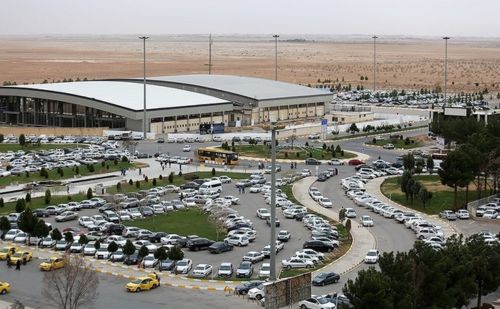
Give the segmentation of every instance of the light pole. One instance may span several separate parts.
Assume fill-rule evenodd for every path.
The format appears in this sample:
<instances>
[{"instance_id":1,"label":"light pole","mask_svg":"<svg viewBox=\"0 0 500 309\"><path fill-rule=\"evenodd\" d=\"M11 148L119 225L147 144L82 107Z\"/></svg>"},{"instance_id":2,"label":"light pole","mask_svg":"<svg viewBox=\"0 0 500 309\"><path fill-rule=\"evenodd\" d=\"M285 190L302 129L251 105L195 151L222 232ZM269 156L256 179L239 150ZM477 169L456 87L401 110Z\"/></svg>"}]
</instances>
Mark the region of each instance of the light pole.
<instances>
[{"instance_id":1,"label":"light pole","mask_svg":"<svg viewBox=\"0 0 500 309\"><path fill-rule=\"evenodd\" d=\"M444 91L444 104L443 106L447 104L447 48L448 40L451 38L446 36L442 38L445 40L445 74Z\"/></svg>"},{"instance_id":2,"label":"light pole","mask_svg":"<svg viewBox=\"0 0 500 309\"><path fill-rule=\"evenodd\" d=\"M143 137L145 141L146 139L147 132L146 113L146 40L150 38L146 36L141 36L143 37L139 37L139 39L143 40L143 71L144 75L143 82Z\"/></svg>"},{"instance_id":3,"label":"light pole","mask_svg":"<svg viewBox=\"0 0 500 309\"><path fill-rule=\"evenodd\" d=\"M275 119L270 120L271 135L271 184L271 205L270 224L271 228L270 243L270 281L276 281L276 125L277 123Z\"/></svg>"},{"instance_id":4,"label":"light pole","mask_svg":"<svg viewBox=\"0 0 500 309\"><path fill-rule=\"evenodd\" d=\"M375 35L371 38L373 38L373 95L375 95L376 85L376 39L379 38Z\"/></svg>"},{"instance_id":5,"label":"light pole","mask_svg":"<svg viewBox=\"0 0 500 309\"><path fill-rule=\"evenodd\" d=\"M275 80L278 80L278 65L277 60L278 62L277 57L277 44L279 36L280 35L275 34L276 35L273 35L274 40L275 38Z\"/></svg>"},{"instance_id":6,"label":"light pole","mask_svg":"<svg viewBox=\"0 0 500 309\"><path fill-rule=\"evenodd\" d=\"M212 64L212 45L213 43L211 33L209 36L209 62L208 66L209 70L208 74L210 75L211 74Z\"/></svg>"}]
</instances>

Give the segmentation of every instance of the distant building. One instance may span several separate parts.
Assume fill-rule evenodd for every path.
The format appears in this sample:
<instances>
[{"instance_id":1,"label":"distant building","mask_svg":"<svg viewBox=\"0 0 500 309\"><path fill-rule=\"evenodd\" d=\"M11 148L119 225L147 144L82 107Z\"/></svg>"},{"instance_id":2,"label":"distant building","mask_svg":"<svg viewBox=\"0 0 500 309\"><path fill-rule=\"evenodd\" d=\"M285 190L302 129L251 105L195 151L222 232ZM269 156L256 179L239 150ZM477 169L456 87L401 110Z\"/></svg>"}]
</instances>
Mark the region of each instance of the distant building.
<instances>
[{"instance_id":1,"label":"distant building","mask_svg":"<svg viewBox=\"0 0 500 309\"><path fill-rule=\"evenodd\" d=\"M195 131L209 124L223 124L230 127L261 125L273 118L283 123L298 121L315 121L323 117L326 105L332 100L332 94L325 91L278 81L247 77L222 75L184 75L148 78L146 87L147 105L146 120L150 132L161 133ZM45 84L41 84L0 87L0 123L15 125L70 127L105 127L141 131L143 127L143 78L132 78Z\"/></svg>"}]
</instances>

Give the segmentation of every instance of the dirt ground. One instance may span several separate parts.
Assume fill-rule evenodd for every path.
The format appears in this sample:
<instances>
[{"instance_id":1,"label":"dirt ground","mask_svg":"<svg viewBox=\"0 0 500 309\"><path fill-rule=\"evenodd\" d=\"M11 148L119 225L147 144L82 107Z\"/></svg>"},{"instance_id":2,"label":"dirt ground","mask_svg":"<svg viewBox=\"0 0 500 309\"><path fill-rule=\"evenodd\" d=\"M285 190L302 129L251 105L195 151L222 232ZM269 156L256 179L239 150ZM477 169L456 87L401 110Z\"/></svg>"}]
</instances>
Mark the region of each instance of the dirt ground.
<instances>
[{"instance_id":1,"label":"dirt ground","mask_svg":"<svg viewBox=\"0 0 500 309\"><path fill-rule=\"evenodd\" d=\"M0 47L0 81L14 81L18 84L57 80L68 78L92 79L142 76L142 42L134 36L87 36L69 37L42 36L38 37L2 37ZM320 79L326 79L368 87L373 87L373 45L371 40L344 38L325 40L308 40L304 42L280 41L278 47L279 79L293 83L314 84ZM378 88L431 88L443 85L444 43L442 39L402 38L379 39L377 44ZM500 39L451 39L448 48L449 91L475 91L486 87L495 93L500 91L498 72L500 72ZM215 37L212 51L213 59L212 74L228 74L274 78L274 42L266 37L229 36L225 37ZM201 36L164 36L152 38L147 42L148 76L208 73L208 43L206 38ZM361 81L360 76L368 76L368 81Z\"/></svg>"}]
</instances>

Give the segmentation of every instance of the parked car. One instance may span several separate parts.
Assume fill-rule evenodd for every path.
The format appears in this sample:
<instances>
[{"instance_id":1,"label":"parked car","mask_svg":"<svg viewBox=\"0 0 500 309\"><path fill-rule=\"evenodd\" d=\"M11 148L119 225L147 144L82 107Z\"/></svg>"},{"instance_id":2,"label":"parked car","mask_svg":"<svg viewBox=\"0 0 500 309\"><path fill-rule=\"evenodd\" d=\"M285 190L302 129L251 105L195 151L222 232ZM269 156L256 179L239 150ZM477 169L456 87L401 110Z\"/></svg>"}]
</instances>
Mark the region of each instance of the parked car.
<instances>
[{"instance_id":1,"label":"parked car","mask_svg":"<svg viewBox=\"0 0 500 309\"><path fill-rule=\"evenodd\" d=\"M286 242L289 240L290 240L291 236L290 232L289 232L286 230L280 230L278 233L277 238L279 241Z\"/></svg>"},{"instance_id":2,"label":"parked car","mask_svg":"<svg viewBox=\"0 0 500 309\"><path fill-rule=\"evenodd\" d=\"M78 216L76 212L70 211L66 211L55 217L55 221L58 222L63 222L72 220L76 220Z\"/></svg>"},{"instance_id":3,"label":"parked car","mask_svg":"<svg viewBox=\"0 0 500 309\"><path fill-rule=\"evenodd\" d=\"M287 260L282 260L282 265L284 269L301 268L310 268L314 267L314 262L310 260L300 259L302 258L295 258L293 257Z\"/></svg>"},{"instance_id":4,"label":"parked car","mask_svg":"<svg viewBox=\"0 0 500 309\"><path fill-rule=\"evenodd\" d=\"M253 272L253 265L251 262L247 261L242 261L237 269L236 274L237 277L244 277L249 278L252 276Z\"/></svg>"},{"instance_id":5,"label":"parked car","mask_svg":"<svg viewBox=\"0 0 500 309\"><path fill-rule=\"evenodd\" d=\"M470 216L469 212L465 209L461 209L457 211L456 214L459 219L469 219L470 217Z\"/></svg>"},{"instance_id":6,"label":"parked car","mask_svg":"<svg viewBox=\"0 0 500 309\"><path fill-rule=\"evenodd\" d=\"M191 239L187 241L186 246L189 250L195 251L208 249L208 248L215 242L206 238L194 238L196 239Z\"/></svg>"},{"instance_id":7,"label":"parked car","mask_svg":"<svg viewBox=\"0 0 500 309\"><path fill-rule=\"evenodd\" d=\"M192 268L192 260L190 259L184 259L182 260L177 262L175 269L176 273L185 274L189 273L189 272Z\"/></svg>"},{"instance_id":8,"label":"parked car","mask_svg":"<svg viewBox=\"0 0 500 309\"><path fill-rule=\"evenodd\" d=\"M239 295L246 295L250 289L254 288L262 284L264 282L260 280L254 280L252 281L247 281L240 284L235 287L235 293Z\"/></svg>"},{"instance_id":9,"label":"parked car","mask_svg":"<svg viewBox=\"0 0 500 309\"><path fill-rule=\"evenodd\" d=\"M334 283L337 283L340 279L340 275L336 273L332 272L322 272L317 275L316 275L312 281L312 284L318 286L322 286Z\"/></svg>"},{"instance_id":10,"label":"parked car","mask_svg":"<svg viewBox=\"0 0 500 309\"><path fill-rule=\"evenodd\" d=\"M208 247L208 251L211 253L219 254L220 253L233 250L233 245L223 242L216 242L214 243Z\"/></svg>"},{"instance_id":11,"label":"parked car","mask_svg":"<svg viewBox=\"0 0 500 309\"><path fill-rule=\"evenodd\" d=\"M323 252L329 252L335 249L335 247L322 241L316 240L309 240L305 242L304 241L303 248L306 249L312 249L316 251Z\"/></svg>"},{"instance_id":12,"label":"parked car","mask_svg":"<svg viewBox=\"0 0 500 309\"><path fill-rule=\"evenodd\" d=\"M371 217L367 215L365 215L361 217L361 221L363 226L366 227L373 227L374 225L374 223Z\"/></svg>"},{"instance_id":13,"label":"parked car","mask_svg":"<svg viewBox=\"0 0 500 309\"><path fill-rule=\"evenodd\" d=\"M213 269L211 265L205 264L199 264L193 269L192 274L193 277L202 278L209 276L212 273Z\"/></svg>"},{"instance_id":14,"label":"parked car","mask_svg":"<svg viewBox=\"0 0 500 309\"><path fill-rule=\"evenodd\" d=\"M439 217L446 219L450 221L453 221L457 219L457 215L451 210L444 210L439 213Z\"/></svg>"},{"instance_id":15,"label":"parked car","mask_svg":"<svg viewBox=\"0 0 500 309\"><path fill-rule=\"evenodd\" d=\"M305 164L308 165L320 165L321 163L320 161L314 158L306 158L305 160Z\"/></svg>"},{"instance_id":16,"label":"parked car","mask_svg":"<svg viewBox=\"0 0 500 309\"><path fill-rule=\"evenodd\" d=\"M229 278L232 277L234 271L232 263L226 262L222 262L219 267L217 275L220 277L225 277Z\"/></svg>"}]
</instances>

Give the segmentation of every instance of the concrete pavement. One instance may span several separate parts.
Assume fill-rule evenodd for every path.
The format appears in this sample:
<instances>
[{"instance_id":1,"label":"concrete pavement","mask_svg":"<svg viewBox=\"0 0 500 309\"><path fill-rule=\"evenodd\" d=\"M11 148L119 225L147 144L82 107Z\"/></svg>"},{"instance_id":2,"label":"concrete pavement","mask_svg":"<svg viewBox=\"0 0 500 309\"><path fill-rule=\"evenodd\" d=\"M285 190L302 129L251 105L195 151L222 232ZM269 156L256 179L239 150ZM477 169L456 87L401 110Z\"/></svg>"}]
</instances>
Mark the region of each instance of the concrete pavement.
<instances>
[{"instance_id":1,"label":"concrete pavement","mask_svg":"<svg viewBox=\"0 0 500 309\"><path fill-rule=\"evenodd\" d=\"M352 219L351 232L353 241L351 247L348 252L333 262L317 271L315 273L322 271L333 271L342 275L354 269L362 263L368 250L373 249L377 247L376 240L368 228L363 227ZM296 199L309 209L323 215L336 221L339 221L339 217L338 212L332 209L325 208L316 203L309 195L309 187L315 182L316 178L314 177L307 177L295 183L292 189L294 195Z\"/></svg>"}]
</instances>

